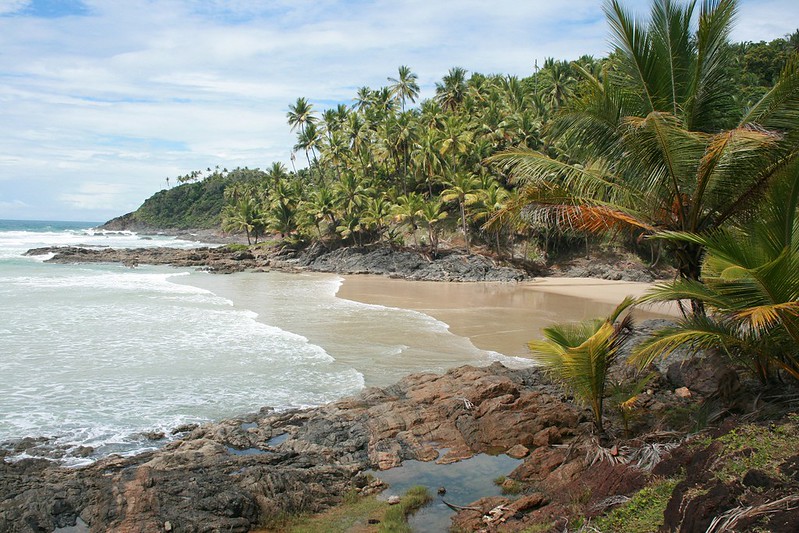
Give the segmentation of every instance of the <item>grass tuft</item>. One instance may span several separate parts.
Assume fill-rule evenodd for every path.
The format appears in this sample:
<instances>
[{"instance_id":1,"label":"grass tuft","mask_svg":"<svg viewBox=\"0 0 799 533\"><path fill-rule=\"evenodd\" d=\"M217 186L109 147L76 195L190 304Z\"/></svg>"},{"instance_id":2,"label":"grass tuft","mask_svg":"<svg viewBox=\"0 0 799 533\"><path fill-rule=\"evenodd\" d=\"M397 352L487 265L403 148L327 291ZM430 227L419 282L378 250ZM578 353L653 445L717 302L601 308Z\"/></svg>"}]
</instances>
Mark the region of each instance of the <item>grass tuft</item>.
<instances>
[{"instance_id":1,"label":"grass tuft","mask_svg":"<svg viewBox=\"0 0 799 533\"><path fill-rule=\"evenodd\" d=\"M642 489L628 502L591 522L593 528L604 533L648 533L656 531L663 525L665 508L679 479L661 479Z\"/></svg>"}]
</instances>

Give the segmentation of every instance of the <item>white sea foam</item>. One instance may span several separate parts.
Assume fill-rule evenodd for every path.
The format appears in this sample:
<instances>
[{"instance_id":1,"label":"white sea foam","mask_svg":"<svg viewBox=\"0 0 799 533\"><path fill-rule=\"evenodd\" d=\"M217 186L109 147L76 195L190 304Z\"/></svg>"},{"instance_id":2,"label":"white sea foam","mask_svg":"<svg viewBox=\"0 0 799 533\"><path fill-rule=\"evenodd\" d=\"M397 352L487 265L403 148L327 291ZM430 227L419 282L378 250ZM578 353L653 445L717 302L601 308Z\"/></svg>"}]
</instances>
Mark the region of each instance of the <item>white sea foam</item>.
<instances>
[{"instance_id":1,"label":"white sea foam","mask_svg":"<svg viewBox=\"0 0 799 533\"><path fill-rule=\"evenodd\" d=\"M233 301L208 290L176 282L187 277L190 272L164 267L143 267L133 270L113 265L52 265L19 257L27 247L86 242L90 234L37 234L0 232L0 290L3 300L0 312L4 345L4 379L0 381L0 442L31 436L52 437L43 447L69 465L83 464L107 453L132 453L159 445L140 436L144 431L166 432L181 424L214 420L257 410L263 405L284 408L317 405L357 391L365 385L361 372L337 363L326 350L302 335L259 320L256 311L235 307ZM141 241L132 235L104 235L98 232L96 238L121 240L138 245L156 245L153 241ZM92 446L96 452L89 458L71 456L78 446Z\"/></svg>"},{"instance_id":2,"label":"white sea foam","mask_svg":"<svg viewBox=\"0 0 799 533\"><path fill-rule=\"evenodd\" d=\"M66 234L15 235L0 231L0 326L4 344L4 379L0 381L0 442L27 436L52 436L49 446L63 447L65 464L81 464L108 453L132 453L159 445L141 436L148 431L169 433L178 425L219 419L258 410L264 404L280 409L318 405L356 392L366 385L386 385L415 370L442 371L455 364L488 362L489 355L473 346L469 340L449 333L447 324L417 311L346 301L335 296L343 280L337 276L272 274L217 276L182 269L143 266L134 270L115 265L53 265L19 255L28 247L64 244L155 246L161 242L141 240L137 235L86 231ZM92 446L96 453L88 458L73 456L77 446Z\"/></svg>"}]
</instances>

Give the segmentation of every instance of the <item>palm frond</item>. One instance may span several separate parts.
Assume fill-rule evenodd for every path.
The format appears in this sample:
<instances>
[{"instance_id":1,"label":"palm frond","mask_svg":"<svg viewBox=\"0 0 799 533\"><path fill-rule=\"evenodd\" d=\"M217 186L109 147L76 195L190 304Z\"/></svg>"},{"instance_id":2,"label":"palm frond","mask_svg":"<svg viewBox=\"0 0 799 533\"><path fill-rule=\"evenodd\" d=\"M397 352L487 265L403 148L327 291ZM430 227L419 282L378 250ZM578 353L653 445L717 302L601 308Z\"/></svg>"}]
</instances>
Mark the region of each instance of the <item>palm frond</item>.
<instances>
[{"instance_id":1,"label":"palm frond","mask_svg":"<svg viewBox=\"0 0 799 533\"><path fill-rule=\"evenodd\" d=\"M799 53L794 52L789 58L778 80L772 89L767 92L744 116L741 120L740 125L757 124L762 127L779 131L796 131L796 125L799 121Z\"/></svg>"},{"instance_id":2,"label":"palm frond","mask_svg":"<svg viewBox=\"0 0 799 533\"><path fill-rule=\"evenodd\" d=\"M606 17L611 28L612 42L622 53L626 60L623 64L627 74L635 81L641 97L641 105L646 114L659 109L657 91L657 83L652 82L655 73L659 70L658 57L652 52L651 37L642 21L635 20L633 16L621 6L618 0L607 0L603 7Z\"/></svg>"},{"instance_id":3,"label":"palm frond","mask_svg":"<svg viewBox=\"0 0 799 533\"><path fill-rule=\"evenodd\" d=\"M728 85L729 81L726 70L729 63L730 55L729 38L738 3L734 0L713 0L703 2L701 9L696 37L696 56L694 72L690 77L693 83L691 95L685 102L685 127L690 130L712 131L729 126L726 122L733 112L734 105Z\"/></svg>"}]
</instances>

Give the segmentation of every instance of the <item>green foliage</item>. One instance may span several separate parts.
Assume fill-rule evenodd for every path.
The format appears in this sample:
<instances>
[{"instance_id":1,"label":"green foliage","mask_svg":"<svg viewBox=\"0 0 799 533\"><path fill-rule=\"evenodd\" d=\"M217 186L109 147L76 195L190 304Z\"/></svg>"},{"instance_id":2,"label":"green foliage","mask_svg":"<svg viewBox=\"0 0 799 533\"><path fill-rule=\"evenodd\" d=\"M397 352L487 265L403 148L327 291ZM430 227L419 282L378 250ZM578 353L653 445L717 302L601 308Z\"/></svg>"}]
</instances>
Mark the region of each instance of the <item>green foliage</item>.
<instances>
[{"instance_id":1,"label":"green foliage","mask_svg":"<svg viewBox=\"0 0 799 533\"><path fill-rule=\"evenodd\" d=\"M344 533L350 531L359 526L364 527L370 518L379 519L388 508L388 504L378 500L373 496L364 498L351 497L349 492L345 498L344 503L325 512L311 516L284 516L277 520L272 520L264 526L266 531L277 531L293 533Z\"/></svg>"},{"instance_id":2,"label":"green foliage","mask_svg":"<svg viewBox=\"0 0 799 533\"><path fill-rule=\"evenodd\" d=\"M617 358L620 347L628 337L631 327L629 314L622 320L618 321L619 317L634 301L630 298L626 298L607 319L590 320L577 323L551 326L542 330L545 339L532 341L528 344L532 358L543 366L545 371L575 395L575 399L590 406L594 419L594 424L598 433L603 433L603 405L606 394L607 379L610 368Z\"/></svg>"},{"instance_id":3,"label":"green foliage","mask_svg":"<svg viewBox=\"0 0 799 533\"><path fill-rule=\"evenodd\" d=\"M225 204L224 190L233 183L256 183L264 179L264 173L259 170L243 169L239 168L229 172L217 170L200 181L189 182L185 179L183 184L172 188L160 191L145 201L141 207L132 214L133 220L151 227L171 229L218 228L221 224L221 215ZM193 179L199 179L202 173L197 172Z\"/></svg>"},{"instance_id":4,"label":"green foliage","mask_svg":"<svg viewBox=\"0 0 799 533\"><path fill-rule=\"evenodd\" d=\"M686 280L657 285L644 301L663 301L690 298L700 302L710 310L709 316L691 316L659 332L636 349L635 356L641 365L647 365L653 358L667 355L679 347L686 346L695 350L719 348L735 361L746 366L764 383L774 378L775 368L799 380L799 251L799 161L795 158L779 175L780 180L772 186L757 217L742 226L706 236L690 234L664 234L663 237L697 243L707 250L703 271L703 283Z\"/></svg>"},{"instance_id":5,"label":"green foliage","mask_svg":"<svg viewBox=\"0 0 799 533\"><path fill-rule=\"evenodd\" d=\"M385 513L381 522L378 527L379 533L409 533L412 531L407 523L407 517L431 501L432 499L426 487L422 486L417 486L409 489L402 498L399 504L391 507Z\"/></svg>"},{"instance_id":6,"label":"green foliage","mask_svg":"<svg viewBox=\"0 0 799 533\"><path fill-rule=\"evenodd\" d=\"M785 460L796 453L796 444L799 438L799 426L795 419L782 424L773 424L767 429L761 426L751 425L743 425L718 438L723 447L722 455L728 458L723 467L716 471L716 476L724 482L728 482L742 478L745 473L752 469L758 469L777 479L784 479L785 475L778 468Z\"/></svg>"},{"instance_id":7,"label":"green foliage","mask_svg":"<svg viewBox=\"0 0 799 533\"><path fill-rule=\"evenodd\" d=\"M405 236L418 247L418 225L426 228L430 253L435 256L442 228L454 232L454 225L439 222L458 219L467 249L474 243L513 254L518 243L533 240L546 254L584 240L578 229L634 224L641 229L634 236L664 228L692 231L733 215L719 212L721 204L740 212L735 194L756 196L760 182L733 180L736 175L752 177L753 157L736 160L761 136L776 141L755 127L738 133L727 143L719 128L735 126L744 109L752 108L739 130L751 122L769 129L791 130L794 117L783 112L796 98L791 90L770 91L776 68L787 63L784 44L792 48L794 36L778 42L729 46L727 38L736 3L730 0L703 4L699 29L694 33L688 22L695 6L654 0L650 24L634 25L629 14L615 1L605 5L617 49L607 58L581 57L572 62L550 58L528 78L472 73L455 66L436 85L435 97L418 102L418 77L409 66L400 66L384 88L359 87L352 108L342 104L319 110L308 97L300 97L288 106L287 125L297 136L291 171L275 162L266 171L205 169L176 178L181 186L155 194L133 217L133 221L163 228L226 227L259 237L262 232L280 234L283 241L334 240L363 244L384 240L398 243ZM512 162L513 155L533 150L548 161L536 171L545 174L551 186L533 190L525 164ZM507 150L509 168L496 168L489 159ZM693 260L701 250L697 248L677 252L678 260ZM678 206L687 198L698 210L682 215ZM420 215L419 200L427 206L443 206ZM633 180L620 188L615 179ZM241 181L249 187L230 192ZM385 204L396 218L386 218ZM731 57L741 59L732 69ZM661 225L679 219L680 225ZM523 256L532 253L525 243ZM698 269L697 259L688 267Z\"/></svg>"},{"instance_id":8,"label":"green foliage","mask_svg":"<svg viewBox=\"0 0 799 533\"><path fill-rule=\"evenodd\" d=\"M591 231L634 230L649 235L662 230L698 233L713 231L754 210L763 192L796 157L796 138L799 122L799 70L791 59L774 87L744 115L726 73L734 60L728 40L738 3L728 0L701 4L698 26L694 32L691 22L696 3L682 4L665 0L653 0L649 21L641 23L616 0L608 0L605 9L617 50L600 77L582 70L587 83L584 93L551 123L548 136L561 153L552 154L520 148L508 150L491 159L502 164L519 188L521 200L512 207L516 209L537 206L555 213L559 223ZM683 239L667 241L682 278L699 280L703 245Z\"/></svg>"},{"instance_id":9,"label":"green foliage","mask_svg":"<svg viewBox=\"0 0 799 533\"><path fill-rule=\"evenodd\" d=\"M592 529L606 533L655 533L663 525L665 508L679 479L662 479L652 483L634 495L630 501L613 510L608 514L591 522Z\"/></svg>"},{"instance_id":10,"label":"green foliage","mask_svg":"<svg viewBox=\"0 0 799 533\"><path fill-rule=\"evenodd\" d=\"M609 383L609 399L611 403L617 410L623 421L625 436L629 439L629 424L637 412L639 398L656 374L653 372L627 380L614 381Z\"/></svg>"}]
</instances>

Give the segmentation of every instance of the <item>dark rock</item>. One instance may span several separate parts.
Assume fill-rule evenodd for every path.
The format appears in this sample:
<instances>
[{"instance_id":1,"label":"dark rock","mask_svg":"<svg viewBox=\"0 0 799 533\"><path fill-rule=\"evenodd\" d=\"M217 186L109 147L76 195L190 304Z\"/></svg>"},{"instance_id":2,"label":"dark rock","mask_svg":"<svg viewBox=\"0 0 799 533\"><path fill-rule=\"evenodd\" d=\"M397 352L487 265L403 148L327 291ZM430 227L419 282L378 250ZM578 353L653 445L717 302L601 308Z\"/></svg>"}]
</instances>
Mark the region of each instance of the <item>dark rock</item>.
<instances>
[{"instance_id":1,"label":"dark rock","mask_svg":"<svg viewBox=\"0 0 799 533\"><path fill-rule=\"evenodd\" d=\"M773 481L764 471L753 469L748 471L744 476L742 482L746 487L768 488L773 485Z\"/></svg>"},{"instance_id":2,"label":"dark rock","mask_svg":"<svg viewBox=\"0 0 799 533\"><path fill-rule=\"evenodd\" d=\"M719 391L721 384L728 380L730 376L738 376L730 366L729 360L715 353L705 353L700 356L673 362L668 366L667 375L668 380L677 388L685 387L704 396L708 396Z\"/></svg>"},{"instance_id":3,"label":"dark rock","mask_svg":"<svg viewBox=\"0 0 799 533\"><path fill-rule=\"evenodd\" d=\"M301 255L297 264L314 271L387 275L396 278L431 281L503 281L507 282L520 281L528 277L526 273L515 268L498 265L486 256L451 253L432 260L423 254L415 251L405 250L396 250L386 247L370 247L366 248L350 247L320 253L319 249L313 249L310 253Z\"/></svg>"},{"instance_id":4,"label":"dark rock","mask_svg":"<svg viewBox=\"0 0 799 533\"><path fill-rule=\"evenodd\" d=\"M185 424L175 427L171 432L172 436L180 433L186 433L195 430L200 426L197 424L191 423L189 424Z\"/></svg>"}]
</instances>

